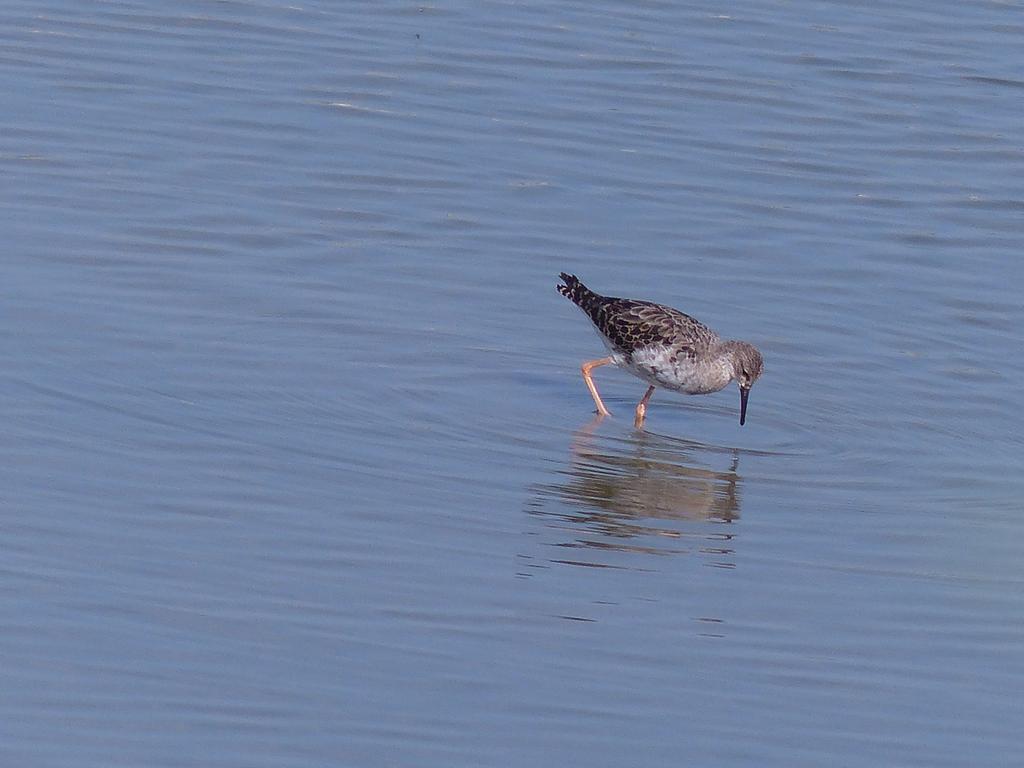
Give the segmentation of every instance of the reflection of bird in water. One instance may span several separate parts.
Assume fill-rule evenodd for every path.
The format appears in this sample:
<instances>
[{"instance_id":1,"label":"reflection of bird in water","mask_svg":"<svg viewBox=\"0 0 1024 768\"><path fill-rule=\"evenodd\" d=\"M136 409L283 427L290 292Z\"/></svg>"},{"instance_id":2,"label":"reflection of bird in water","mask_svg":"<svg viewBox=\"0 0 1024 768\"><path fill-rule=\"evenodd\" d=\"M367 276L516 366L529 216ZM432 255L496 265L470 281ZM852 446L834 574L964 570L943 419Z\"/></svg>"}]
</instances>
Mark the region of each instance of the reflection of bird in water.
<instances>
[{"instance_id":1,"label":"reflection of bird in water","mask_svg":"<svg viewBox=\"0 0 1024 768\"><path fill-rule=\"evenodd\" d=\"M763 371L762 356L754 346L744 341L724 340L697 320L673 308L651 302L602 296L587 288L576 276L562 273L564 284L556 287L558 291L582 309L590 318L611 356L583 363L582 374L600 415L609 415L589 373L596 367L611 364L622 367L648 383L649 387L636 408L634 424L639 429L644 421L648 403L657 386L691 395L717 392L734 380L738 381L741 400L739 425L745 424L749 391Z\"/></svg>"},{"instance_id":2,"label":"reflection of bird in water","mask_svg":"<svg viewBox=\"0 0 1024 768\"><path fill-rule=\"evenodd\" d=\"M651 524L653 520L723 524L738 520L740 513L738 454L734 452L727 470L717 471L689 464L687 454L701 449L700 445L675 441L669 442L640 432L630 442L631 452L610 452L597 450L594 436L582 433L573 448L573 459L564 474L565 481L538 487L541 496L555 499L565 505L558 512L542 511L545 504L538 504L538 513L554 516L576 529L581 527L601 536L600 540L576 540L571 546L667 553L662 547L640 545L635 541L628 544L621 540L653 536L674 538L694 537L717 542L704 550L716 554L732 554L727 543L733 536L728 530L710 530L702 525L688 533L677 526Z\"/></svg>"}]
</instances>

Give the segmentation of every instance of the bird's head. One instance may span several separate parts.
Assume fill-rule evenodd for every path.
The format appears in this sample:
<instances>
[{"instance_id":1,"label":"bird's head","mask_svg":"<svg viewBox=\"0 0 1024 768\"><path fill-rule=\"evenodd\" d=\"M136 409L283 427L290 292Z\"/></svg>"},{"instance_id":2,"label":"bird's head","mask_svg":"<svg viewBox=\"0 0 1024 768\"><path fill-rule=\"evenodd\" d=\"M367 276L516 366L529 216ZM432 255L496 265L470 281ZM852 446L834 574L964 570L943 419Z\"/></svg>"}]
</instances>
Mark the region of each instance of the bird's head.
<instances>
[{"instance_id":1,"label":"bird's head","mask_svg":"<svg viewBox=\"0 0 1024 768\"><path fill-rule=\"evenodd\" d=\"M763 359L757 348L746 342L736 341L731 343L732 377L738 382L741 400L740 425L745 423L748 398L750 389L763 372Z\"/></svg>"}]
</instances>

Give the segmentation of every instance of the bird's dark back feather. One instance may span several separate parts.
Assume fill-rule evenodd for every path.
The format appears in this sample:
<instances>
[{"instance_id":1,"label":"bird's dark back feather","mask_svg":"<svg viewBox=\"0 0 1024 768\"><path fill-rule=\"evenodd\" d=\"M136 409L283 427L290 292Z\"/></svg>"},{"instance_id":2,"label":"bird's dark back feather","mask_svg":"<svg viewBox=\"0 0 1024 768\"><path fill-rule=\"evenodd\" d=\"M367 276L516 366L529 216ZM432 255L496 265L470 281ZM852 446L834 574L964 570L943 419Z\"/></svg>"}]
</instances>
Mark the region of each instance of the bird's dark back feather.
<instances>
[{"instance_id":1,"label":"bird's dark back feather","mask_svg":"<svg viewBox=\"0 0 1024 768\"><path fill-rule=\"evenodd\" d=\"M699 321L673 308L651 302L602 296L587 288L576 276L562 273L561 277L565 284L557 286L557 290L576 304L589 316L599 331L619 350L628 356L635 350L657 344L675 347L678 351L691 357L717 341L717 336Z\"/></svg>"}]
</instances>

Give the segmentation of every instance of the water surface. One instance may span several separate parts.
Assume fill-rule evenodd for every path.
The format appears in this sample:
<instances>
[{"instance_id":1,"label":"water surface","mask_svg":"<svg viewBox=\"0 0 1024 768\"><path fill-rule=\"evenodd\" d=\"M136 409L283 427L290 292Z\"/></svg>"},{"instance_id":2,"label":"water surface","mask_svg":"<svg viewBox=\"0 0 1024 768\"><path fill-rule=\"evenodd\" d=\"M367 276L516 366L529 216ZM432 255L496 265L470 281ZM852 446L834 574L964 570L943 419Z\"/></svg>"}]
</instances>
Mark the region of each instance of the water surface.
<instances>
[{"instance_id":1,"label":"water surface","mask_svg":"<svg viewBox=\"0 0 1024 768\"><path fill-rule=\"evenodd\" d=\"M931 5L591 3L71 3L8 3L2 13L0 169L3 227L0 521L3 525L0 742L4 763L40 766L631 765L921 766L1018 765L1023 761L1024 579L1020 395L1023 307L1020 18L1012 4ZM735 389L698 399L657 392L643 433L632 429L631 411L645 384L606 368L595 375L614 416L597 423L577 365L603 352L585 317L553 290L563 269L605 293L664 301L762 349L767 365L741 429Z\"/></svg>"}]
</instances>

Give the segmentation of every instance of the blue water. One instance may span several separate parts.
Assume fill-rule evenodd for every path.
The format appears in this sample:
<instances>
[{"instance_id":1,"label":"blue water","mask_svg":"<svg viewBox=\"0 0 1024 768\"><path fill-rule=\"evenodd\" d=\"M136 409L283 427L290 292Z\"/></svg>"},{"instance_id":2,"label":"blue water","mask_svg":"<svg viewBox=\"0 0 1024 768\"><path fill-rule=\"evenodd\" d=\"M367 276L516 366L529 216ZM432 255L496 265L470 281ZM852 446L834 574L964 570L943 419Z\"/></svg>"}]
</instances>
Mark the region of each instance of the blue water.
<instances>
[{"instance_id":1,"label":"blue water","mask_svg":"<svg viewBox=\"0 0 1024 768\"><path fill-rule=\"evenodd\" d=\"M0 763L39 766L995 766L1024 764L1024 477L1021 409L1024 173L1021 19L1013 4L669 3L163 3L51 1L0 8L0 215L2 219L0 373L0 618ZM604 367L595 376L613 416L598 423L577 366L604 351L583 315L553 290L563 269L606 293L666 302L762 349L767 365L741 429L735 389L696 399L658 391L640 433L630 415L646 384Z\"/></svg>"}]
</instances>

